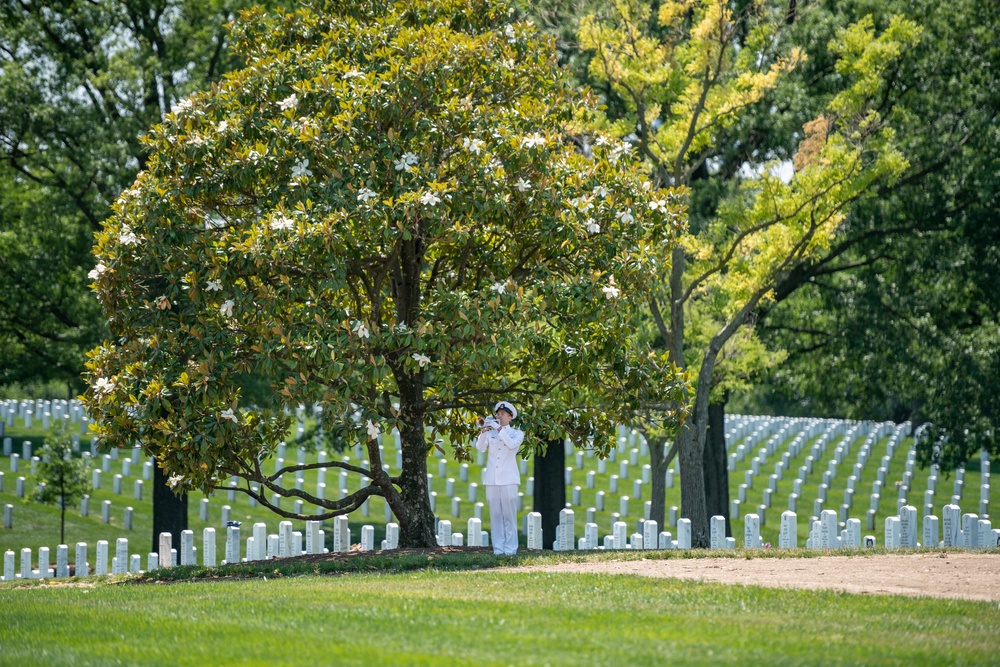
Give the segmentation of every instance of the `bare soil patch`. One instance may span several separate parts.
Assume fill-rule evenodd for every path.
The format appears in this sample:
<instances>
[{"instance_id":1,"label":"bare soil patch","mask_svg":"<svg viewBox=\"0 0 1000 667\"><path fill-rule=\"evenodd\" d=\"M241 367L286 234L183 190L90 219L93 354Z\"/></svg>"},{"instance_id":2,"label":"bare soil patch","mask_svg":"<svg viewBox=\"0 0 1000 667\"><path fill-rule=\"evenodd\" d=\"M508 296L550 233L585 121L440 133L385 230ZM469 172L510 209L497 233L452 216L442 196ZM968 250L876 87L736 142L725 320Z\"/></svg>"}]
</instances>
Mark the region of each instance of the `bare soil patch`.
<instances>
[{"instance_id":1,"label":"bare soil patch","mask_svg":"<svg viewBox=\"0 0 1000 667\"><path fill-rule=\"evenodd\" d=\"M805 558L714 558L562 563L549 565L520 567L516 571L628 574L652 577L685 579L718 583L804 589L829 589L853 593L922 596L1000 602L1000 555L978 553L930 552L904 555L840 556Z\"/></svg>"}]
</instances>

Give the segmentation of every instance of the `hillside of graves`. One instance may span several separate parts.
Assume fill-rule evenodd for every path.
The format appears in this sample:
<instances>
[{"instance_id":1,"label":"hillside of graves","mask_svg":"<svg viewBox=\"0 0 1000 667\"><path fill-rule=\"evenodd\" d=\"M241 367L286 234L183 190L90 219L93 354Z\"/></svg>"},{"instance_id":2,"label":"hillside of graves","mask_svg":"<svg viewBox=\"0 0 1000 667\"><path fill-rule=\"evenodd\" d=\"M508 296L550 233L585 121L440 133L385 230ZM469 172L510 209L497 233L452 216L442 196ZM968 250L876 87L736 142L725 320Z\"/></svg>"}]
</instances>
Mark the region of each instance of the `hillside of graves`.
<instances>
[{"instance_id":1,"label":"hillside of graves","mask_svg":"<svg viewBox=\"0 0 1000 667\"><path fill-rule=\"evenodd\" d=\"M137 449L98 451L87 432L87 418L75 401L11 401L0 404L0 418L4 421L3 458L0 462L0 502L4 507L4 528L0 532L0 551L5 553L4 575L46 576L39 573L89 561L91 572L110 572L117 556L123 556L119 572L145 570L167 558L185 564L261 559L274 556L394 546L394 520L382 498L373 498L357 513L328 522L285 522L237 491L217 490L210 498L192 491L189 501L189 533L177 544L151 546L151 498L152 462ZM911 425L728 415L726 432L729 467L732 535L726 536L722 517L712 519L713 548L810 547L818 549L868 547L889 548L941 545L978 549L996 546L997 534L988 518L996 511L989 484L991 461L982 457L950 475L915 467ZM666 472L668 525L659 527L648 521L650 472L644 439L636 431L620 426L618 445L605 461L567 442L567 509L560 515L560 534L556 549L672 549L690 546L689 525L679 516L680 480L675 467ZM429 461L430 502L438 518L439 542L448 545L488 545L489 520L479 483L483 456L469 465L441 456ZM37 483L38 452L58 420L70 425L79 457L86 458L94 490L66 512L66 548L59 549L59 508L30 500ZM322 443L305 438L311 424L310 410L302 406L294 429L265 467L269 473L289 464L341 458L366 467L360 447L326 452ZM339 497L363 483L360 475L319 469L301 472L293 485L315 491L321 497ZM540 548L540 517L530 512L534 481L530 461L521 460L521 547ZM391 471L401 465L394 433L382 435L383 458ZM274 497L283 506L312 515L317 509Z\"/></svg>"}]
</instances>

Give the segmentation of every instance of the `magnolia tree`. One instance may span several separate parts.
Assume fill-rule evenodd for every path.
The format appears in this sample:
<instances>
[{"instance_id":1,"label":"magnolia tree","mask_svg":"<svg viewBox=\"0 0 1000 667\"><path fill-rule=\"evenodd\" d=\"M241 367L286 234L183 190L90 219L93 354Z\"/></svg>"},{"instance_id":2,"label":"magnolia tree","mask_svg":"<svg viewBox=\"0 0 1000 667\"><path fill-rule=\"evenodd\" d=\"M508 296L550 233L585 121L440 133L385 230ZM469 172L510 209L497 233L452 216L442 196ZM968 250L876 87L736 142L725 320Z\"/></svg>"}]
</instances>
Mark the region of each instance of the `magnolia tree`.
<instances>
[{"instance_id":1,"label":"magnolia tree","mask_svg":"<svg viewBox=\"0 0 1000 667\"><path fill-rule=\"evenodd\" d=\"M653 475L651 518L662 521L664 510L663 473L674 452L680 458L682 514L691 519L693 545L708 546L709 520L704 471L710 396L724 348L734 341L760 358L759 344L738 333L761 303L768 302L782 277L826 253L843 224L848 206L880 183L896 178L907 167L881 106L890 72L919 34L918 26L896 17L878 34L870 17L840 32L829 48L837 57L835 68L839 86L820 115L805 125L790 177L782 178L778 161L745 166L754 175L737 180L710 219L683 235L648 306L660 339L677 367L693 368L694 398L690 418L677 432L672 453L664 446L673 435L643 423L649 433ZM585 18L580 25L580 45L593 53L589 73L621 97L628 111L613 128L621 135L634 133L636 144L660 184L687 186L708 159L724 153L719 142L803 60L802 51L787 44L781 29L787 19L787 2L753 2L738 11L727 0L682 0L662 2L654 19L648 6L636 0L614 0L598 15ZM724 448L714 462L713 486L726 487ZM714 510L729 515L724 504Z\"/></svg>"},{"instance_id":2,"label":"magnolia tree","mask_svg":"<svg viewBox=\"0 0 1000 667\"><path fill-rule=\"evenodd\" d=\"M244 13L234 27L234 47L247 64L212 91L183 100L148 136L150 160L98 238L94 283L114 338L92 352L86 403L106 443L139 444L169 473L178 493L191 487L209 491L230 474L246 480L239 490L284 517L322 519L350 512L372 496L384 496L400 524L401 546L435 545L426 481L426 457L437 434L447 435L459 458L466 458L475 420L501 398L516 402L529 447L556 433L608 450L615 424L649 401L681 403L683 381L664 358L638 345L630 321L664 270L684 218L675 193L651 187L636 168L627 143L600 137L585 155L573 139L595 109L593 100L575 93L558 72L554 45L526 23L510 23L511 10L503 1L453 2L355 2L280 14ZM290 429L289 407L318 404L322 429L366 446L369 468L335 461L286 466L268 476L261 465ZM280 485L281 475L322 467L338 468L365 476L370 483L338 501ZM377 438L393 428L399 431L403 465L398 476L383 472ZM269 493L298 498L323 508L319 515L297 515L270 503ZM271 385L270 397L247 404L240 387L262 378Z\"/></svg>"}]
</instances>

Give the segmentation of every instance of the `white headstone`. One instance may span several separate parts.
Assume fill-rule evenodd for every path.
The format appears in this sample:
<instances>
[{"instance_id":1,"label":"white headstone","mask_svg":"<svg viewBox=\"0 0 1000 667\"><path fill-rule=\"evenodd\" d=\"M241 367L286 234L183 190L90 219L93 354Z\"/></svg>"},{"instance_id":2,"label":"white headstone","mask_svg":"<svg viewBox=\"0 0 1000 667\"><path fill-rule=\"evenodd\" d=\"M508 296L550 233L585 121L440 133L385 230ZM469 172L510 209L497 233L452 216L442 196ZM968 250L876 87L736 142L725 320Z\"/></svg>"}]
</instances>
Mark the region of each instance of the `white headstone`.
<instances>
[{"instance_id":1,"label":"white headstone","mask_svg":"<svg viewBox=\"0 0 1000 667\"><path fill-rule=\"evenodd\" d=\"M760 536L760 522L758 514L747 514L744 518L744 544L745 548L759 548L762 546Z\"/></svg>"},{"instance_id":2,"label":"white headstone","mask_svg":"<svg viewBox=\"0 0 1000 667\"><path fill-rule=\"evenodd\" d=\"M791 511L782 512L779 533L779 548L797 548L797 516L795 512Z\"/></svg>"},{"instance_id":3,"label":"white headstone","mask_svg":"<svg viewBox=\"0 0 1000 667\"><path fill-rule=\"evenodd\" d=\"M341 515L334 518L334 551L337 552L349 551L351 538L348 520L346 516Z\"/></svg>"},{"instance_id":4,"label":"white headstone","mask_svg":"<svg viewBox=\"0 0 1000 667\"><path fill-rule=\"evenodd\" d=\"M361 533L361 551L374 551L374 527L370 525L363 525Z\"/></svg>"},{"instance_id":5,"label":"white headstone","mask_svg":"<svg viewBox=\"0 0 1000 667\"><path fill-rule=\"evenodd\" d=\"M690 519L684 518L677 519L677 529L678 533L677 546L678 549L691 549L691 523Z\"/></svg>"},{"instance_id":6,"label":"white headstone","mask_svg":"<svg viewBox=\"0 0 1000 667\"><path fill-rule=\"evenodd\" d=\"M541 514L537 512L532 512L527 515L527 548L533 550L543 549L542 538L542 533Z\"/></svg>"},{"instance_id":7,"label":"white headstone","mask_svg":"<svg viewBox=\"0 0 1000 667\"><path fill-rule=\"evenodd\" d=\"M226 528L227 532L226 555L225 559L227 563L240 563L240 548L241 544L240 537L240 526L229 526Z\"/></svg>"},{"instance_id":8,"label":"white headstone","mask_svg":"<svg viewBox=\"0 0 1000 667\"><path fill-rule=\"evenodd\" d=\"M84 577L89 576L89 566L87 561L88 555L88 546L86 542L78 542L76 545L75 572L75 576L80 577Z\"/></svg>"},{"instance_id":9,"label":"white headstone","mask_svg":"<svg viewBox=\"0 0 1000 667\"><path fill-rule=\"evenodd\" d=\"M203 529L203 547L202 551L203 557L203 567L216 567L216 537L215 528L211 527L207 527Z\"/></svg>"},{"instance_id":10,"label":"white headstone","mask_svg":"<svg viewBox=\"0 0 1000 667\"><path fill-rule=\"evenodd\" d=\"M724 516L715 515L710 518L710 549L720 549L724 547L726 535L726 521Z\"/></svg>"},{"instance_id":11,"label":"white headstone","mask_svg":"<svg viewBox=\"0 0 1000 667\"><path fill-rule=\"evenodd\" d=\"M96 557L94 573L99 576L108 574L108 542L104 540L99 540L97 543Z\"/></svg>"},{"instance_id":12,"label":"white headstone","mask_svg":"<svg viewBox=\"0 0 1000 667\"><path fill-rule=\"evenodd\" d=\"M168 568L172 566L172 560L171 556L172 546L172 535L168 532L161 532L159 536L159 540L158 561L161 567Z\"/></svg>"},{"instance_id":13,"label":"white headstone","mask_svg":"<svg viewBox=\"0 0 1000 667\"><path fill-rule=\"evenodd\" d=\"M266 559L268 543L268 540L266 524L262 522L256 522L253 527L254 550L252 560L258 561Z\"/></svg>"},{"instance_id":14,"label":"white headstone","mask_svg":"<svg viewBox=\"0 0 1000 667\"><path fill-rule=\"evenodd\" d=\"M656 520L646 520L643 524L643 549L652 550L658 548L658 526ZM596 525L594 525L595 531L595 544L596 542Z\"/></svg>"},{"instance_id":15,"label":"white headstone","mask_svg":"<svg viewBox=\"0 0 1000 667\"><path fill-rule=\"evenodd\" d=\"M480 547L480 538L482 530L481 524L481 520L476 518L470 518L467 523L468 546L473 547Z\"/></svg>"},{"instance_id":16,"label":"white headstone","mask_svg":"<svg viewBox=\"0 0 1000 667\"><path fill-rule=\"evenodd\" d=\"M297 554L292 554L292 523L289 521L280 521L278 528L279 544L278 555L282 558L286 558Z\"/></svg>"},{"instance_id":17,"label":"white headstone","mask_svg":"<svg viewBox=\"0 0 1000 667\"><path fill-rule=\"evenodd\" d=\"M196 564L194 553L194 535L192 530L185 530L181 532L180 560L180 564L184 566Z\"/></svg>"},{"instance_id":18,"label":"white headstone","mask_svg":"<svg viewBox=\"0 0 1000 667\"><path fill-rule=\"evenodd\" d=\"M617 520L613 525L613 548L618 549L625 549L627 542L627 524Z\"/></svg>"}]
</instances>

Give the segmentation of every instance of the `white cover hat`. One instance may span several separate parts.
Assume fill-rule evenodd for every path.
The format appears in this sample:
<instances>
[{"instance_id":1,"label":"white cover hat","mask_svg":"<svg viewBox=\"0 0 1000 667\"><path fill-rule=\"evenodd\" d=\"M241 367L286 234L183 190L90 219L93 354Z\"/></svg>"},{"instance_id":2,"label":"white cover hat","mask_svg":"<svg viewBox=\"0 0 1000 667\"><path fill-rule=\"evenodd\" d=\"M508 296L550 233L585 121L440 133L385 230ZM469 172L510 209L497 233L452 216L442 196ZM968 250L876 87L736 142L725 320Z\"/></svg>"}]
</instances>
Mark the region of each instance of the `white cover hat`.
<instances>
[{"instance_id":1,"label":"white cover hat","mask_svg":"<svg viewBox=\"0 0 1000 667\"><path fill-rule=\"evenodd\" d=\"M495 413L502 408L503 408L510 412L512 416L512 419L517 417L517 411L515 407L509 402L505 401L500 401L495 405L494 412Z\"/></svg>"}]
</instances>

